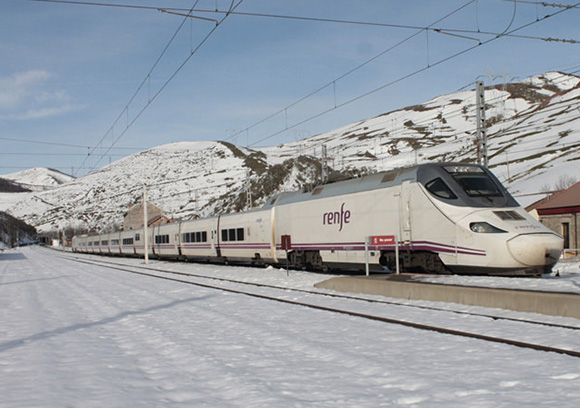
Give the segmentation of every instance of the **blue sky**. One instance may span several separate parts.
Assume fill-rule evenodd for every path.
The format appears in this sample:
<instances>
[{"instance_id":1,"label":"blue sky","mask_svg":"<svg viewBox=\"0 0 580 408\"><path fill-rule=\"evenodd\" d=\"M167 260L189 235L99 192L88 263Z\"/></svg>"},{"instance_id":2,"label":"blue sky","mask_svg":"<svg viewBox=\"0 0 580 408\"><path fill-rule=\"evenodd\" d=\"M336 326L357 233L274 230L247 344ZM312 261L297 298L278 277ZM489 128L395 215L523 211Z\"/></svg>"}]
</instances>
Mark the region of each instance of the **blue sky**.
<instances>
[{"instance_id":1,"label":"blue sky","mask_svg":"<svg viewBox=\"0 0 580 408\"><path fill-rule=\"evenodd\" d=\"M532 1L476 0L297 0L291 1L243 0L225 20L223 13L195 12L197 16L223 21L218 26L212 21L193 19L149 9L16 0L0 0L0 175L35 167L50 167L79 176L139 150L171 142L205 140L226 140L250 147L274 145L329 131L352 122L425 101L473 85L478 77L487 84L516 79L555 70L575 73L580 67L580 44L540 40L554 38L580 41L580 8L567 9L543 6ZM98 3L190 10L196 2L192 0L93 0ZM194 9L227 11L233 0L199 0ZM282 18L288 16L375 23L381 25L355 24ZM372 59L369 63L345 76L357 66ZM561 1L557 4L577 5L575 1ZM201 47L192 53L207 36Z\"/></svg>"}]
</instances>

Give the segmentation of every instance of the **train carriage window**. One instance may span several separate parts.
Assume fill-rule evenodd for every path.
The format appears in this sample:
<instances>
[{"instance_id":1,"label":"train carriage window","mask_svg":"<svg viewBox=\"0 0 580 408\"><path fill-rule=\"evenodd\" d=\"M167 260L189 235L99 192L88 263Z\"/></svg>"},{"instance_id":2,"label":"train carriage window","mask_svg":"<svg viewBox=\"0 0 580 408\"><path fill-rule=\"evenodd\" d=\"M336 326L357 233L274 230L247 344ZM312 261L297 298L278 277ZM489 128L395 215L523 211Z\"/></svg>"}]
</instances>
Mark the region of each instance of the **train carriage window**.
<instances>
[{"instance_id":1,"label":"train carriage window","mask_svg":"<svg viewBox=\"0 0 580 408\"><path fill-rule=\"evenodd\" d=\"M242 241L245 239L244 228L232 228L228 229L225 229L221 231L222 235L222 240L223 242L230 241ZM207 234L206 232L202 232L202 237L203 241L201 242L207 242Z\"/></svg>"},{"instance_id":2,"label":"train carriage window","mask_svg":"<svg viewBox=\"0 0 580 408\"><path fill-rule=\"evenodd\" d=\"M438 197L446 199L457 199L457 197L450 189L441 178L437 178L425 184L425 186L429 192Z\"/></svg>"},{"instance_id":3,"label":"train carriage window","mask_svg":"<svg viewBox=\"0 0 580 408\"><path fill-rule=\"evenodd\" d=\"M195 242L199 243L200 241L201 243L201 232L196 232L195 235Z\"/></svg>"},{"instance_id":4,"label":"train carriage window","mask_svg":"<svg viewBox=\"0 0 580 408\"><path fill-rule=\"evenodd\" d=\"M103 240L102 242L101 240L101 244L102 246L106 246L108 245L108 241L107 240Z\"/></svg>"},{"instance_id":5,"label":"train carriage window","mask_svg":"<svg viewBox=\"0 0 580 408\"><path fill-rule=\"evenodd\" d=\"M140 241L140 234L135 234L135 238L134 236L135 241Z\"/></svg>"},{"instance_id":6,"label":"train carriage window","mask_svg":"<svg viewBox=\"0 0 580 408\"><path fill-rule=\"evenodd\" d=\"M134 241L133 242L133 238L125 238L122 240L122 244L125 245L133 245Z\"/></svg>"},{"instance_id":7,"label":"train carriage window","mask_svg":"<svg viewBox=\"0 0 580 408\"><path fill-rule=\"evenodd\" d=\"M157 235L159 236L155 236L155 244L168 244L169 242L169 235Z\"/></svg>"},{"instance_id":8,"label":"train carriage window","mask_svg":"<svg viewBox=\"0 0 580 408\"><path fill-rule=\"evenodd\" d=\"M207 233L206 231L202 231L202 242L207 242Z\"/></svg>"}]
</instances>

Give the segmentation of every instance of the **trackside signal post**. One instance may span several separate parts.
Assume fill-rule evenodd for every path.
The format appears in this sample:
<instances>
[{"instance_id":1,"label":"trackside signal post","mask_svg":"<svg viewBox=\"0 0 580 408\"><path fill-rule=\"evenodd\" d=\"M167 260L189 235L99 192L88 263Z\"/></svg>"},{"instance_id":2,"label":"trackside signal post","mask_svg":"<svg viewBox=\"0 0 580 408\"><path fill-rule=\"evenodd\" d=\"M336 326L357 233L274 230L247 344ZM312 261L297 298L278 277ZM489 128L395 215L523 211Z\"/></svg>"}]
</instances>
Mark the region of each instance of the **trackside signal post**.
<instances>
[{"instance_id":1,"label":"trackside signal post","mask_svg":"<svg viewBox=\"0 0 580 408\"><path fill-rule=\"evenodd\" d=\"M365 268L366 276L369 276L369 247L371 246L375 248L385 246L390 246L395 245L396 270L396 274L400 274L399 258L399 253L398 240L396 235L385 235L383 236L367 236L365 239Z\"/></svg>"}]
</instances>

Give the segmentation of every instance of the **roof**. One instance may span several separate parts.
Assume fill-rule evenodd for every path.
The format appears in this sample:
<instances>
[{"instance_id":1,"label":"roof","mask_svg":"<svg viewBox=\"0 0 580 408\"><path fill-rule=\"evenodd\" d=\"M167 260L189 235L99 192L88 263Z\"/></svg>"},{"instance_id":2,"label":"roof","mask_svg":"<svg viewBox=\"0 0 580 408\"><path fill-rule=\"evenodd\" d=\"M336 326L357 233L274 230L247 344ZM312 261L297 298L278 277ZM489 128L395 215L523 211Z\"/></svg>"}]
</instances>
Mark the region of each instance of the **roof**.
<instances>
[{"instance_id":1,"label":"roof","mask_svg":"<svg viewBox=\"0 0 580 408\"><path fill-rule=\"evenodd\" d=\"M580 181L567 189L556 193L546 201L538 206L537 210L540 215L571 213L580 212Z\"/></svg>"},{"instance_id":2,"label":"roof","mask_svg":"<svg viewBox=\"0 0 580 408\"><path fill-rule=\"evenodd\" d=\"M415 176L418 166L412 166L412 167L393 170L367 175L360 177L317 186L312 191L304 192L286 192L278 194L267 201L261 209L265 209L281 205L318 199L373 190L400 183L400 178L406 177L410 174Z\"/></svg>"}]
</instances>

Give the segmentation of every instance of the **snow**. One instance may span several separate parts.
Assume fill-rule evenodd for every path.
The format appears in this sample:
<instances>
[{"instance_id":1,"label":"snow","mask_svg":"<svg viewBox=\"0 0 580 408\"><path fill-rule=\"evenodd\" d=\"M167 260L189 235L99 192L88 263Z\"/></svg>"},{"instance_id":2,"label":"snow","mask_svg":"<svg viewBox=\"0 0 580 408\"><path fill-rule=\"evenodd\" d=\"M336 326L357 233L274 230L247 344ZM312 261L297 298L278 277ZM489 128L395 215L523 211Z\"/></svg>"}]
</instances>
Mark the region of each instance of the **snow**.
<instances>
[{"instance_id":1,"label":"snow","mask_svg":"<svg viewBox=\"0 0 580 408\"><path fill-rule=\"evenodd\" d=\"M74 180L73 177L56 170L43 168L32 168L26 170L1 176L2 178L12 180L19 183L33 191L42 191L48 189L50 189Z\"/></svg>"},{"instance_id":2,"label":"snow","mask_svg":"<svg viewBox=\"0 0 580 408\"><path fill-rule=\"evenodd\" d=\"M473 276L460 276L456 275L452 276L426 277L419 278L420 281L442 284L480 286L484 287L507 288L512 289L548 291L580 294L580 266L579 257L563 260L562 258L552 269L552 273L543 276L542 279L516 278Z\"/></svg>"},{"instance_id":3,"label":"snow","mask_svg":"<svg viewBox=\"0 0 580 408\"><path fill-rule=\"evenodd\" d=\"M270 167L301 155L320 160L323 144L327 147L328 166L333 169L346 172L356 169L379 171L436 161L473 161L475 154L476 112L474 90L465 90L434 98L421 105L404 108L350 124L325 133L305 138L296 128L293 142L270 147L252 149L214 141L180 142L160 146L126 157L85 176L57 186L50 185L60 175L44 168L30 174L24 172L8 175L16 181L53 187L31 194L0 194L0 209L34 226L42 233L74 227L106 232L121 224L128 207L140 199L143 184L148 185L148 198L165 211L166 216L177 220L208 216L232 211L248 201L240 199L250 184L253 190L253 206L259 206L271 196L280 192L299 190L305 185L317 183L318 177L313 166L306 168L296 162L290 171ZM486 113L490 168L522 205L526 206L545 196L544 191L554 190L563 178L580 180L580 167L578 163L578 134L580 123L577 112L580 98L580 77L552 72L530 78L523 81L535 86L529 89L521 83L486 88ZM539 92L548 98L535 98Z\"/></svg>"},{"instance_id":4,"label":"snow","mask_svg":"<svg viewBox=\"0 0 580 408\"><path fill-rule=\"evenodd\" d=\"M542 406L575 407L580 399L580 366L577 358L422 331L209 289L121 272L60 258L57 252L33 247L7 251L0 255L0 375L2 408L39 407L396 407L517 407ZM539 339L549 344L580 349L578 333L563 329L536 328L523 330L520 324L396 306L369 304L367 312L384 312L405 319L420 318L435 323ZM281 286L312 288L312 284L329 276L274 269L255 269L164 262L162 267L215 276L234 276ZM319 302L350 307L350 300L328 298ZM579 320L567 319L568 324L580 327ZM137 265L143 260L122 261ZM300 295L285 292L290 299Z\"/></svg>"}]
</instances>

